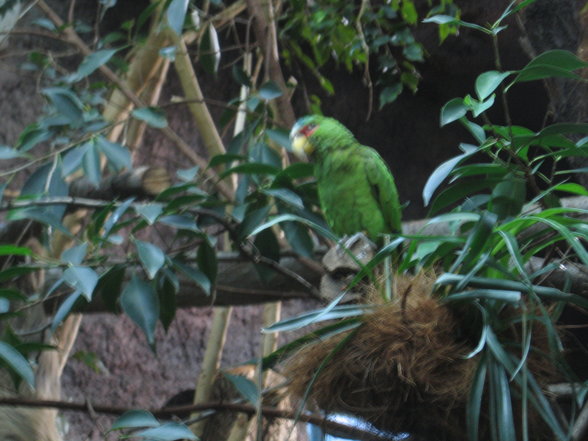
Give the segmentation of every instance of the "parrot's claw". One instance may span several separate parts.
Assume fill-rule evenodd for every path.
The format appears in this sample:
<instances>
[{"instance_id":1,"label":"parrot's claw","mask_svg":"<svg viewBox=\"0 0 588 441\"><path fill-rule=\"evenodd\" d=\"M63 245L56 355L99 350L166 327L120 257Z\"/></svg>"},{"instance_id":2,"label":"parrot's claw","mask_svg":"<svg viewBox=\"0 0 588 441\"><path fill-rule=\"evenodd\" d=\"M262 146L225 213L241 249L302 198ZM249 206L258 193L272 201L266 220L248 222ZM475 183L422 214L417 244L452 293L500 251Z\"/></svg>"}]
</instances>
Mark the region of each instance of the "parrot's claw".
<instances>
[{"instance_id":1,"label":"parrot's claw","mask_svg":"<svg viewBox=\"0 0 588 441\"><path fill-rule=\"evenodd\" d=\"M358 232L350 236L346 236L342 238L339 242L337 246L337 254L342 255L348 250L361 260L361 254L366 252L366 248L373 251L377 248L375 244L362 232Z\"/></svg>"}]
</instances>

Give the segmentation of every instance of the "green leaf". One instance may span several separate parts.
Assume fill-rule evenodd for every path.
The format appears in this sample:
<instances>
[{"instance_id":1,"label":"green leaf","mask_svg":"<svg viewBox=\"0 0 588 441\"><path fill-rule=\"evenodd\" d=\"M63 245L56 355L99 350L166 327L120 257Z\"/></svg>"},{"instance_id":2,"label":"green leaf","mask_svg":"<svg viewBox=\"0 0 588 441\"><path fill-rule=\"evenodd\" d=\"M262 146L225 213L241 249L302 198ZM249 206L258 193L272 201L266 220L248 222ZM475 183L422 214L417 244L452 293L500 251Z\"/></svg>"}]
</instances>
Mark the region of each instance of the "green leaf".
<instances>
[{"instance_id":1,"label":"green leaf","mask_svg":"<svg viewBox=\"0 0 588 441\"><path fill-rule=\"evenodd\" d=\"M274 175L280 172L280 169L272 165L260 163L247 163L238 165L227 170L220 174L220 178L222 179L234 173L247 174Z\"/></svg>"},{"instance_id":2,"label":"green leaf","mask_svg":"<svg viewBox=\"0 0 588 441\"><path fill-rule=\"evenodd\" d=\"M274 367L279 361L284 360L286 356L296 351L300 348L319 340L326 340L326 339L339 334L356 328L361 326L362 322L360 318L354 317L356 318L344 319L317 329L297 339L282 346L272 353L263 358L262 363L263 370Z\"/></svg>"},{"instance_id":3,"label":"green leaf","mask_svg":"<svg viewBox=\"0 0 588 441\"><path fill-rule=\"evenodd\" d=\"M492 94L487 100L483 101L479 101L474 99L468 94L464 99L464 104L471 110L474 117L477 117L488 109L494 104L495 100L495 94Z\"/></svg>"},{"instance_id":4,"label":"green leaf","mask_svg":"<svg viewBox=\"0 0 588 441\"><path fill-rule=\"evenodd\" d=\"M205 294L209 296L211 293L211 283L207 276L203 272L198 269L191 266L185 264L177 260L173 260L173 265L202 288Z\"/></svg>"},{"instance_id":5,"label":"green leaf","mask_svg":"<svg viewBox=\"0 0 588 441\"><path fill-rule=\"evenodd\" d=\"M382 109L386 105L395 101L401 93L403 89L403 84L399 82L391 86L384 87L380 93L379 98L380 103L379 108Z\"/></svg>"},{"instance_id":6,"label":"green leaf","mask_svg":"<svg viewBox=\"0 0 588 441\"><path fill-rule=\"evenodd\" d=\"M99 151L97 147L95 141L87 144L82 160L82 164L85 175L90 182L96 186L98 186L100 182L101 178L101 168Z\"/></svg>"},{"instance_id":7,"label":"green leaf","mask_svg":"<svg viewBox=\"0 0 588 441\"><path fill-rule=\"evenodd\" d=\"M159 314L159 302L158 297L151 285L140 279L134 276L125 288L121 296L121 305L123 310L144 332L148 342L153 347L155 343L155 330Z\"/></svg>"},{"instance_id":8,"label":"green leaf","mask_svg":"<svg viewBox=\"0 0 588 441\"><path fill-rule=\"evenodd\" d=\"M118 206L107 220L104 225L103 230L103 236L104 238L108 237L111 231L114 227L120 220L121 218L126 212L129 208L133 202L135 198L133 197L124 201Z\"/></svg>"},{"instance_id":9,"label":"green leaf","mask_svg":"<svg viewBox=\"0 0 588 441\"><path fill-rule=\"evenodd\" d=\"M51 328L52 332L56 332L55 331L61 323L62 323L72 310L79 302L82 297L82 293L80 290L76 290L65 299L60 305L53 317Z\"/></svg>"},{"instance_id":10,"label":"green leaf","mask_svg":"<svg viewBox=\"0 0 588 441\"><path fill-rule=\"evenodd\" d=\"M18 352L15 348L4 342L0 341L0 359L4 361L10 368L15 373L25 381L30 386L34 388L35 384L35 375L29 363L20 352Z\"/></svg>"},{"instance_id":11,"label":"green leaf","mask_svg":"<svg viewBox=\"0 0 588 441\"><path fill-rule=\"evenodd\" d=\"M489 71L483 73L477 77L475 85L476 92L479 100L483 101L491 95L502 82L507 77L513 73L511 72L507 72Z\"/></svg>"},{"instance_id":12,"label":"green leaf","mask_svg":"<svg viewBox=\"0 0 588 441\"><path fill-rule=\"evenodd\" d=\"M216 280L218 270L218 266L217 257L215 250L210 244L208 240L204 240L198 248L197 253L197 261L199 269L203 272L211 283L214 284Z\"/></svg>"},{"instance_id":13,"label":"green leaf","mask_svg":"<svg viewBox=\"0 0 588 441\"><path fill-rule=\"evenodd\" d=\"M492 197L490 206L490 210L496 214L500 220L514 216L520 213L526 200L526 180L510 173L503 178L503 179L494 189L492 193Z\"/></svg>"},{"instance_id":14,"label":"green leaf","mask_svg":"<svg viewBox=\"0 0 588 441\"><path fill-rule=\"evenodd\" d=\"M436 168L432 174L429 177L423 189L423 195L424 205L427 206L436 190L452 171L461 161L470 156L478 150L475 146L472 146L467 148L466 152L446 161Z\"/></svg>"},{"instance_id":15,"label":"green leaf","mask_svg":"<svg viewBox=\"0 0 588 441\"><path fill-rule=\"evenodd\" d=\"M32 255L32 250L26 247L21 247L13 245L0 245L0 255L3 256L9 255L28 256Z\"/></svg>"},{"instance_id":16,"label":"green leaf","mask_svg":"<svg viewBox=\"0 0 588 441\"><path fill-rule=\"evenodd\" d=\"M38 144L50 138L51 132L45 128L40 128L38 124L34 123L27 126L19 136L16 142L15 146L19 151L25 152L29 150Z\"/></svg>"},{"instance_id":17,"label":"green leaf","mask_svg":"<svg viewBox=\"0 0 588 441\"><path fill-rule=\"evenodd\" d=\"M511 84L505 90L509 90L512 85L519 83L533 81L548 78L562 78L579 79L578 75L565 69L563 69L557 66L551 66L547 65L543 66L539 65L533 65L535 66L528 67L520 71Z\"/></svg>"},{"instance_id":18,"label":"green leaf","mask_svg":"<svg viewBox=\"0 0 588 441\"><path fill-rule=\"evenodd\" d=\"M87 252L88 244L89 243L85 242L67 249L62 253L61 258L61 262L68 263L72 265L80 265L85 257Z\"/></svg>"},{"instance_id":19,"label":"green leaf","mask_svg":"<svg viewBox=\"0 0 588 441\"><path fill-rule=\"evenodd\" d=\"M281 225L283 231L289 244L291 245L293 250L300 255L309 258L313 258L314 245L311 236L309 235L306 227L296 222L283 222Z\"/></svg>"},{"instance_id":20,"label":"green leaf","mask_svg":"<svg viewBox=\"0 0 588 441\"><path fill-rule=\"evenodd\" d=\"M68 89L57 87L46 88L41 91L51 102L57 111L68 119L70 124L74 127L79 127L84 122L83 113L83 105L79 98L70 90Z\"/></svg>"},{"instance_id":21,"label":"green leaf","mask_svg":"<svg viewBox=\"0 0 588 441\"><path fill-rule=\"evenodd\" d=\"M131 114L135 118L145 122L150 126L156 128L164 128L168 126L168 123L166 117L165 112L159 108L155 107L144 107L142 108L138 108L133 110Z\"/></svg>"},{"instance_id":22,"label":"green leaf","mask_svg":"<svg viewBox=\"0 0 588 441\"><path fill-rule=\"evenodd\" d=\"M131 410L126 412L114 421L112 425L110 430L117 430L130 428L149 427L158 427L160 424L158 420L149 412L144 410Z\"/></svg>"},{"instance_id":23,"label":"green leaf","mask_svg":"<svg viewBox=\"0 0 588 441\"><path fill-rule=\"evenodd\" d=\"M164 328L167 332L175 316L177 308L177 300L176 296L178 288L177 284L173 283L178 279L173 280L173 274L169 271L163 270L165 271L161 272L165 275L158 280L158 289L157 289L160 305L160 313L159 318Z\"/></svg>"},{"instance_id":24,"label":"green leaf","mask_svg":"<svg viewBox=\"0 0 588 441\"><path fill-rule=\"evenodd\" d=\"M159 270L161 269L165 262L165 255L161 249L155 245L151 243L135 240L135 246L136 246L139 258L150 280L153 279Z\"/></svg>"},{"instance_id":25,"label":"green leaf","mask_svg":"<svg viewBox=\"0 0 588 441\"><path fill-rule=\"evenodd\" d=\"M270 139L276 143L290 151L291 151L291 146L289 136L289 132L282 129L277 128L275 129L267 129L265 132Z\"/></svg>"},{"instance_id":26,"label":"green leaf","mask_svg":"<svg viewBox=\"0 0 588 441\"><path fill-rule=\"evenodd\" d=\"M472 135L479 144L486 142L487 138L484 128L479 125L468 120L462 117L460 121Z\"/></svg>"},{"instance_id":27,"label":"green leaf","mask_svg":"<svg viewBox=\"0 0 588 441\"><path fill-rule=\"evenodd\" d=\"M118 300L121 294L123 283L125 279L126 270L124 265L114 265L101 275L94 291L94 297L98 296L102 298L108 311L113 312L119 312L118 304Z\"/></svg>"},{"instance_id":28,"label":"green leaf","mask_svg":"<svg viewBox=\"0 0 588 441\"><path fill-rule=\"evenodd\" d=\"M223 374L233 385L242 396L253 405L257 405L260 397L259 389L257 385L253 382L247 378L241 375L234 375L223 371Z\"/></svg>"},{"instance_id":29,"label":"green leaf","mask_svg":"<svg viewBox=\"0 0 588 441\"><path fill-rule=\"evenodd\" d=\"M338 238L331 231L327 229L322 225L300 216L289 214L284 214L273 218L265 223L260 225L249 233L248 236L253 236L264 230L282 222L288 221L292 221L300 223L308 226L324 237L337 242Z\"/></svg>"},{"instance_id":30,"label":"green leaf","mask_svg":"<svg viewBox=\"0 0 588 441\"><path fill-rule=\"evenodd\" d=\"M111 142L102 136L98 136L96 139L96 145L100 150L108 159L116 171L119 171L123 169L132 170L132 162L130 150L120 144Z\"/></svg>"},{"instance_id":31,"label":"green leaf","mask_svg":"<svg viewBox=\"0 0 588 441\"><path fill-rule=\"evenodd\" d=\"M151 428L137 433L134 435L147 438L151 441L172 441L185 439L194 440L198 439L190 430L189 428L182 424L174 422L168 422L170 423L165 423L158 427Z\"/></svg>"},{"instance_id":32,"label":"green leaf","mask_svg":"<svg viewBox=\"0 0 588 441\"><path fill-rule=\"evenodd\" d=\"M278 188L265 190L264 189L263 193L267 194L279 200L292 207L301 209L305 207L302 200L295 192L286 188Z\"/></svg>"},{"instance_id":33,"label":"green leaf","mask_svg":"<svg viewBox=\"0 0 588 441\"><path fill-rule=\"evenodd\" d=\"M582 60L570 51L557 49L544 52L533 59L520 71L522 72L529 67L538 66L552 66L571 71L588 67L588 62Z\"/></svg>"},{"instance_id":34,"label":"green leaf","mask_svg":"<svg viewBox=\"0 0 588 441\"><path fill-rule=\"evenodd\" d=\"M92 145L92 141L88 141L71 149L62 157L63 167L63 172L64 176L68 176L74 172L79 168L82 163L83 158L85 154L88 149Z\"/></svg>"},{"instance_id":35,"label":"green leaf","mask_svg":"<svg viewBox=\"0 0 588 441\"><path fill-rule=\"evenodd\" d=\"M416 10L415 6L412 0L403 0L401 8L401 14L405 22L412 25L417 23L418 19L418 14Z\"/></svg>"},{"instance_id":36,"label":"green leaf","mask_svg":"<svg viewBox=\"0 0 588 441\"><path fill-rule=\"evenodd\" d=\"M271 100L280 97L283 93L283 92L276 83L272 81L268 81L262 85L259 89L258 93L261 98L267 100Z\"/></svg>"},{"instance_id":37,"label":"green leaf","mask_svg":"<svg viewBox=\"0 0 588 441\"><path fill-rule=\"evenodd\" d=\"M216 30L212 24L209 24L201 40L199 50L199 59L202 66L207 73L212 74L216 74L218 71L221 55L219 40Z\"/></svg>"},{"instance_id":38,"label":"green leaf","mask_svg":"<svg viewBox=\"0 0 588 441\"><path fill-rule=\"evenodd\" d=\"M87 55L81 63L76 72L67 78L68 82L76 82L86 77L91 74L97 69L108 62L112 57L119 49L102 49Z\"/></svg>"},{"instance_id":39,"label":"green leaf","mask_svg":"<svg viewBox=\"0 0 588 441\"><path fill-rule=\"evenodd\" d=\"M7 146L0 146L0 160L4 160L11 159L27 157L23 152L12 148Z\"/></svg>"},{"instance_id":40,"label":"green leaf","mask_svg":"<svg viewBox=\"0 0 588 441\"><path fill-rule=\"evenodd\" d=\"M484 354L479 361L471 386L466 409L467 415L467 427L468 439L471 441L478 441L479 424L484 391L487 368L487 358Z\"/></svg>"},{"instance_id":41,"label":"green leaf","mask_svg":"<svg viewBox=\"0 0 588 441\"><path fill-rule=\"evenodd\" d=\"M236 63L235 62L232 66L232 74L233 78L237 81L237 83L243 86L250 87L252 86L252 84L248 74Z\"/></svg>"},{"instance_id":42,"label":"green leaf","mask_svg":"<svg viewBox=\"0 0 588 441\"><path fill-rule=\"evenodd\" d=\"M466 115L468 108L464 103L464 100L461 98L454 98L446 103L441 109L440 122L440 126L442 127L452 122L461 118Z\"/></svg>"},{"instance_id":43,"label":"green leaf","mask_svg":"<svg viewBox=\"0 0 588 441\"><path fill-rule=\"evenodd\" d=\"M163 205L159 203L149 203L147 204L135 204L133 207L136 212L146 220L149 225L153 225L159 216L163 211Z\"/></svg>"},{"instance_id":44,"label":"green leaf","mask_svg":"<svg viewBox=\"0 0 588 441\"><path fill-rule=\"evenodd\" d=\"M568 243L574 250L576 254L582 261L583 265L588 265L588 253L581 242L577 238L575 234L568 228L563 224L552 219L545 218L538 216L528 216L527 219L531 219L543 223L559 233Z\"/></svg>"},{"instance_id":45,"label":"green leaf","mask_svg":"<svg viewBox=\"0 0 588 441\"><path fill-rule=\"evenodd\" d=\"M176 228L190 231L199 232L200 230L196 224L195 220L192 216L184 215L170 215L159 218L159 222Z\"/></svg>"},{"instance_id":46,"label":"green leaf","mask_svg":"<svg viewBox=\"0 0 588 441\"><path fill-rule=\"evenodd\" d=\"M491 289L472 289L467 291L452 293L443 299L445 303L449 303L463 301L468 301L484 299L487 300L499 301L514 304L518 304L521 300L521 291L515 291Z\"/></svg>"},{"instance_id":47,"label":"green leaf","mask_svg":"<svg viewBox=\"0 0 588 441\"><path fill-rule=\"evenodd\" d=\"M88 301L92 300L92 295L99 278L97 273L91 268L83 266L71 266L64 271L63 277L67 284L77 290L81 291Z\"/></svg>"},{"instance_id":48,"label":"green leaf","mask_svg":"<svg viewBox=\"0 0 588 441\"><path fill-rule=\"evenodd\" d=\"M176 35L181 36L183 27L185 20L189 0L172 0L169 5L166 11L166 19L168 24L172 31L176 33Z\"/></svg>"},{"instance_id":49,"label":"green leaf","mask_svg":"<svg viewBox=\"0 0 588 441\"><path fill-rule=\"evenodd\" d=\"M268 333L283 332L295 330L302 328L314 323L330 320L362 316L374 309L374 305L347 305L337 306L347 292L343 292L324 308L309 312L303 313L295 317L286 319L262 329L262 333Z\"/></svg>"},{"instance_id":50,"label":"green leaf","mask_svg":"<svg viewBox=\"0 0 588 441\"><path fill-rule=\"evenodd\" d=\"M553 187L553 190L558 191L563 191L584 196L588 196L588 190L582 185L574 183L562 183L564 184L559 184Z\"/></svg>"}]
</instances>

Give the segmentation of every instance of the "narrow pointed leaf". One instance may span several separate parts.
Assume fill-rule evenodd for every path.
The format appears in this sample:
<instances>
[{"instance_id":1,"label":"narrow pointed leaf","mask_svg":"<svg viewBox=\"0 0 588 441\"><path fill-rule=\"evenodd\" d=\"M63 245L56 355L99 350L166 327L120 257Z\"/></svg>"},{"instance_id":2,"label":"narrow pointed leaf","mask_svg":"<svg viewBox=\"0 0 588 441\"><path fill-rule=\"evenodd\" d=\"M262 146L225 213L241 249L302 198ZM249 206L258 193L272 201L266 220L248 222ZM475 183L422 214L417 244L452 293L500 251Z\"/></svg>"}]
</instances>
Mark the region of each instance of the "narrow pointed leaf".
<instances>
[{"instance_id":1,"label":"narrow pointed leaf","mask_svg":"<svg viewBox=\"0 0 588 441\"><path fill-rule=\"evenodd\" d=\"M29 363L22 354L9 344L0 341L0 359L4 361L8 366L30 386L34 388L35 382L35 375Z\"/></svg>"},{"instance_id":2,"label":"narrow pointed leaf","mask_svg":"<svg viewBox=\"0 0 588 441\"><path fill-rule=\"evenodd\" d=\"M73 266L66 269L63 275L65 281L76 290L80 290L89 302L92 298L92 295L99 278L97 273L91 268L83 266Z\"/></svg>"},{"instance_id":3,"label":"narrow pointed leaf","mask_svg":"<svg viewBox=\"0 0 588 441\"><path fill-rule=\"evenodd\" d=\"M148 429L139 432L135 435L154 441L171 441L187 439L192 440L197 440L198 438L191 432L189 428L182 424L174 422L169 422L161 425L161 426Z\"/></svg>"},{"instance_id":4,"label":"narrow pointed leaf","mask_svg":"<svg viewBox=\"0 0 588 441\"><path fill-rule=\"evenodd\" d=\"M126 412L114 421L112 425L110 430L116 430L129 428L152 427L158 427L160 424L158 420L149 412L144 410L131 410Z\"/></svg>"},{"instance_id":5,"label":"narrow pointed leaf","mask_svg":"<svg viewBox=\"0 0 588 441\"><path fill-rule=\"evenodd\" d=\"M124 289L121 298L121 305L125 313L143 330L150 345L153 346L155 342L155 330L159 314L159 302L158 297L151 285L134 276Z\"/></svg>"},{"instance_id":6,"label":"narrow pointed leaf","mask_svg":"<svg viewBox=\"0 0 588 441\"><path fill-rule=\"evenodd\" d=\"M165 262L165 255L161 249L155 245L150 243L137 240L135 240L135 246L136 246L139 258L144 268L148 275L149 279L153 279L159 270L161 269Z\"/></svg>"}]
</instances>

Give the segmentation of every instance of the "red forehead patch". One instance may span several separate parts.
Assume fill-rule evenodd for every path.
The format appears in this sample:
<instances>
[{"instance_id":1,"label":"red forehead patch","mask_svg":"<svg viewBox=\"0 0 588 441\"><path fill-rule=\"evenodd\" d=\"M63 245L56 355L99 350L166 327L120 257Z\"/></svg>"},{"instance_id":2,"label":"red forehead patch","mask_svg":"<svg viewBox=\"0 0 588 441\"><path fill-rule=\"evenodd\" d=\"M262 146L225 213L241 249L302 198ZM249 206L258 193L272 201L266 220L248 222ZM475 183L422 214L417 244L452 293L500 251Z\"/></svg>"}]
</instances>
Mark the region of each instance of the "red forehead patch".
<instances>
[{"instance_id":1,"label":"red forehead patch","mask_svg":"<svg viewBox=\"0 0 588 441\"><path fill-rule=\"evenodd\" d=\"M311 123L302 127L302 128L300 131L301 134L307 137L309 137L318 127L318 125Z\"/></svg>"}]
</instances>

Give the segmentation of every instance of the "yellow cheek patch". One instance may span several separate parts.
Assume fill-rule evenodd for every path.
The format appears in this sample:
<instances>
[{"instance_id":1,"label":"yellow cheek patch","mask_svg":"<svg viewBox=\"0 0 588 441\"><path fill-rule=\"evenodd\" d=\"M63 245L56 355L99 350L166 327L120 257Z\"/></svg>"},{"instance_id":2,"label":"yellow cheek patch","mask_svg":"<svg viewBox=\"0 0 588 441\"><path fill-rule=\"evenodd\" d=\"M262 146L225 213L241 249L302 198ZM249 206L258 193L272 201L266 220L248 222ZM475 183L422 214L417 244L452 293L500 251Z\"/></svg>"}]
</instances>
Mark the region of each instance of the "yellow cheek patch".
<instances>
[{"instance_id":1,"label":"yellow cheek patch","mask_svg":"<svg viewBox=\"0 0 588 441\"><path fill-rule=\"evenodd\" d=\"M307 137L303 135L296 135L292 141L292 147L293 151L297 156L301 158L305 158L311 155L314 150L314 148L310 142L309 142Z\"/></svg>"}]
</instances>

